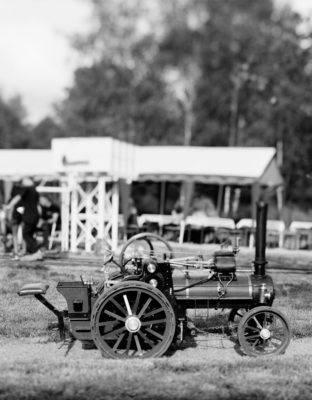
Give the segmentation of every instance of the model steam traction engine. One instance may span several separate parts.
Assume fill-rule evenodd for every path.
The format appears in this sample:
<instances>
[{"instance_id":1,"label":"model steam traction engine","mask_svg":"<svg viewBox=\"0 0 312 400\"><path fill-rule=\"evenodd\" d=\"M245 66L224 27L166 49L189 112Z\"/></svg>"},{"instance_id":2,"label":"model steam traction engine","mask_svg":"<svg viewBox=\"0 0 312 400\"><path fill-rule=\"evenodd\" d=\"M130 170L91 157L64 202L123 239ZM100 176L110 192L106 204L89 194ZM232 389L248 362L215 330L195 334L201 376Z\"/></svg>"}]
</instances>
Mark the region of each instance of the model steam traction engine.
<instances>
[{"instance_id":1,"label":"model steam traction engine","mask_svg":"<svg viewBox=\"0 0 312 400\"><path fill-rule=\"evenodd\" d=\"M71 337L80 340L85 347L91 344L96 346L104 356L115 358L144 357L157 357L165 353L173 342L182 340L190 322L187 317L187 309L230 308L229 323L233 333L245 353L253 356L284 353L290 341L290 329L286 318L277 310L272 307L275 294L272 278L266 274L265 246L267 205L262 203L258 205L257 215L256 248L253 273L238 270L236 263L237 244L231 251L225 250L216 251L211 259L205 261L203 256L193 256L174 258L172 248L162 237L149 233L142 233L134 236L123 245L118 263L110 256L105 265L118 264L118 270L106 275L105 279L99 283L81 281L75 282L58 282L57 289L66 299L69 310L59 311L45 299L44 295L48 285L26 285L19 291L20 296L32 294L58 316L60 331L63 336L64 317L69 318ZM165 246L165 251L159 250L159 243Z\"/></svg>"}]
</instances>

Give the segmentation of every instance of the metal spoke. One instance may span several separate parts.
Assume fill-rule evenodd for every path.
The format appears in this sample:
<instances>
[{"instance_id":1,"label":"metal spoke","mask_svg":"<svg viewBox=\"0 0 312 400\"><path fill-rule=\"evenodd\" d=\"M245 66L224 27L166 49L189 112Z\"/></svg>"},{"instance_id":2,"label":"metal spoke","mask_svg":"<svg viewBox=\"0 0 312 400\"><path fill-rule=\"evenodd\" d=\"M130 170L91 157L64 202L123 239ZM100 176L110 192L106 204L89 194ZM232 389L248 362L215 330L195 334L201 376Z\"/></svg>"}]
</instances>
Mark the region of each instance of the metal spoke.
<instances>
[{"instance_id":1,"label":"metal spoke","mask_svg":"<svg viewBox=\"0 0 312 400\"><path fill-rule=\"evenodd\" d=\"M115 335L124 331L125 330L126 330L125 326L122 326L122 327L111 331L106 333L103 335L101 335L103 338L104 339L108 337L113 334Z\"/></svg>"},{"instance_id":2,"label":"metal spoke","mask_svg":"<svg viewBox=\"0 0 312 400\"><path fill-rule=\"evenodd\" d=\"M165 319L160 319L158 320L153 320L141 322L141 326L153 325L162 323L166 323L167 320Z\"/></svg>"},{"instance_id":3,"label":"metal spoke","mask_svg":"<svg viewBox=\"0 0 312 400\"><path fill-rule=\"evenodd\" d=\"M129 351L130 349L132 338L133 334L134 333L130 332L127 340L126 350Z\"/></svg>"},{"instance_id":4,"label":"metal spoke","mask_svg":"<svg viewBox=\"0 0 312 400\"><path fill-rule=\"evenodd\" d=\"M259 334L254 334L256 335L252 335L246 336L246 338L247 340L252 339L259 338Z\"/></svg>"},{"instance_id":5,"label":"metal spoke","mask_svg":"<svg viewBox=\"0 0 312 400\"><path fill-rule=\"evenodd\" d=\"M268 341L272 346L272 347L277 348L279 348L281 345L281 343L273 342L271 337Z\"/></svg>"},{"instance_id":6,"label":"metal spoke","mask_svg":"<svg viewBox=\"0 0 312 400\"><path fill-rule=\"evenodd\" d=\"M141 353L142 355L142 349L140 344L139 339L137 335L134 335L134 337L137 349L140 355Z\"/></svg>"},{"instance_id":7,"label":"metal spoke","mask_svg":"<svg viewBox=\"0 0 312 400\"><path fill-rule=\"evenodd\" d=\"M145 334L140 331L137 332L139 336L141 336L145 343L149 344L152 348L154 346L154 342L149 339Z\"/></svg>"},{"instance_id":8,"label":"metal spoke","mask_svg":"<svg viewBox=\"0 0 312 400\"><path fill-rule=\"evenodd\" d=\"M260 329L256 327L251 326L247 324L246 327L247 328L256 332L260 332L262 328Z\"/></svg>"},{"instance_id":9,"label":"metal spoke","mask_svg":"<svg viewBox=\"0 0 312 400\"><path fill-rule=\"evenodd\" d=\"M165 312L164 311L163 307L159 307L161 308L156 309L152 311L151 311L143 316L145 318L146 318L152 315L155 315L161 312Z\"/></svg>"},{"instance_id":10,"label":"metal spoke","mask_svg":"<svg viewBox=\"0 0 312 400\"><path fill-rule=\"evenodd\" d=\"M253 319L256 323L259 329L262 330L263 327L261 325L257 319L256 316L253 316Z\"/></svg>"},{"instance_id":11,"label":"metal spoke","mask_svg":"<svg viewBox=\"0 0 312 400\"><path fill-rule=\"evenodd\" d=\"M113 297L110 301L113 303L115 307L119 309L119 311L121 311L126 317L127 313L126 311Z\"/></svg>"},{"instance_id":12,"label":"metal spoke","mask_svg":"<svg viewBox=\"0 0 312 400\"><path fill-rule=\"evenodd\" d=\"M116 319L117 320L124 322L125 320L125 318L120 316L119 315L112 312L108 310L106 310L105 309L104 314L106 314Z\"/></svg>"},{"instance_id":13,"label":"metal spoke","mask_svg":"<svg viewBox=\"0 0 312 400\"><path fill-rule=\"evenodd\" d=\"M136 298L135 303L133 307L133 313L136 314L138 309L140 299L141 295L141 291L138 291Z\"/></svg>"},{"instance_id":14,"label":"metal spoke","mask_svg":"<svg viewBox=\"0 0 312 400\"><path fill-rule=\"evenodd\" d=\"M268 314L266 313L264 313L263 323L263 327L264 329L267 325L268 318Z\"/></svg>"},{"instance_id":15,"label":"metal spoke","mask_svg":"<svg viewBox=\"0 0 312 400\"><path fill-rule=\"evenodd\" d=\"M148 297L148 299L142 308L139 314L138 313L138 318L141 318L144 313L148 307L152 300L151 296L149 299Z\"/></svg>"},{"instance_id":16,"label":"metal spoke","mask_svg":"<svg viewBox=\"0 0 312 400\"><path fill-rule=\"evenodd\" d=\"M95 324L97 327L110 326L113 324L115 324L119 322L117 321L104 321L106 322L102 322Z\"/></svg>"},{"instance_id":17,"label":"metal spoke","mask_svg":"<svg viewBox=\"0 0 312 400\"><path fill-rule=\"evenodd\" d=\"M277 335L274 333L273 333L271 337L271 339L275 339L280 341L284 340L282 339L284 338Z\"/></svg>"},{"instance_id":18,"label":"metal spoke","mask_svg":"<svg viewBox=\"0 0 312 400\"><path fill-rule=\"evenodd\" d=\"M115 351L117 350L119 345L124 337L126 333L126 332L122 334L118 337L118 338L115 344L116 345L114 345L112 350Z\"/></svg>"},{"instance_id":19,"label":"metal spoke","mask_svg":"<svg viewBox=\"0 0 312 400\"><path fill-rule=\"evenodd\" d=\"M257 339L252 345L253 348L255 348L258 343L259 343L260 339Z\"/></svg>"},{"instance_id":20,"label":"metal spoke","mask_svg":"<svg viewBox=\"0 0 312 400\"><path fill-rule=\"evenodd\" d=\"M156 332L150 328L148 328L145 330L158 338L162 340L164 337L164 336L160 334L157 332Z\"/></svg>"},{"instance_id":21,"label":"metal spoke","mask_svg":"<svg viewBox=\"0 0 312 400\"><path fill-rule=\"evenodd\" d=\"M128 315L132 315L132 311L129 303L128 298L125 293L123 296L123 298L127 309Z\"/></svg>"}]
</instances>

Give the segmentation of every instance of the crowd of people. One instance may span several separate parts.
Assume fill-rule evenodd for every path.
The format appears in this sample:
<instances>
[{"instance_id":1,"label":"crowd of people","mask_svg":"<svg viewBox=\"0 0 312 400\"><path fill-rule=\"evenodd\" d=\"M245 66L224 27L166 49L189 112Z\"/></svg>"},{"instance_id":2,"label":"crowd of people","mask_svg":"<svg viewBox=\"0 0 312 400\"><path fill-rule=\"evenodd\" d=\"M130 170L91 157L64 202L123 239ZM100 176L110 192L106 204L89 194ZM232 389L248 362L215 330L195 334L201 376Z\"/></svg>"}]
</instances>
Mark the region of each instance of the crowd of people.
<instances>
[{"instance_id":1,"label":"crowd of people","mask_svg":"<svg viewBox=\"0 0 312 400\"><path fill-rule=\"evenodd\" d=\"M33 180L29 177L25 177L19 182L14 184L9 201L4 208L6 215L8 230L11 230L12 237L13 259L20 259L23 261L28 261L43 260L43 251L49 248L48 243L52 225L60 223L60 210L58 206L52 202L50 198L44 195L39 195ZM38 233L41 233L42 239L42 244L37 241ZM22 238L19 237L20 230L22 233Z\"/></svg>"}]
</instances>

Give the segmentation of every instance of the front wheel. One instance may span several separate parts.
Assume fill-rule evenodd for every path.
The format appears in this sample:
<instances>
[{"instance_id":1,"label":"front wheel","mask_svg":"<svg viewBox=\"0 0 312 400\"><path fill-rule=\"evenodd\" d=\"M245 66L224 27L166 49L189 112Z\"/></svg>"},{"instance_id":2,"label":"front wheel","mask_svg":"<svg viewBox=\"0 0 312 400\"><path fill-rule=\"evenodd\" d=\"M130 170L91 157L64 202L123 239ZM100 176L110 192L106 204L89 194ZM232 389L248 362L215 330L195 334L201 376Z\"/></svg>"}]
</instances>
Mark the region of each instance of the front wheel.
<instances>
[{"instance_id":1,"label":"front wheel","mask_svg":"<svg viewBox=\"0 0 312 400\"><path fill-rule=\"evenodd\" d=\"M276 354L283 354L290 343L291 335L289 324L286 318L282 313L275 309L267 306L261 306L251 310L244 315L238 325L238 340L243 350L247 355L254 356L262 356Z\"/></svg>"}]
</instances>

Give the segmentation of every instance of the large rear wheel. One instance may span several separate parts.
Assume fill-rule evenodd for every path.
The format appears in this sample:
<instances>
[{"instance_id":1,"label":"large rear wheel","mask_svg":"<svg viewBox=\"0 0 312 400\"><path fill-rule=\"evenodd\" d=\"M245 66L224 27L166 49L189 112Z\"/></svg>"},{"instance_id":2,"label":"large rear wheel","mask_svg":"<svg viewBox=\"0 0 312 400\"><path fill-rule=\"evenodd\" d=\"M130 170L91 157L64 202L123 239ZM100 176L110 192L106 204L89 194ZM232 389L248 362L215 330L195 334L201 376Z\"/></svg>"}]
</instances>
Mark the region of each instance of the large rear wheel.
<instances>
[{"instance_id":1,"label":"large rear wheel","mask_svg":"<svg viewBox=\"0 0 312 400\"><path fill-rule=\"evenodd\" d=\"M138 282L128 281L116 285L106 293L99 297L93 308L91 318L91 330L93 339L96 345L103 355L111 358L158 357L164 354L172 343L175 334L176 326L175 314L171 304L164 294L157 289L144 282Z\"/></svg>"}]
</instances>

